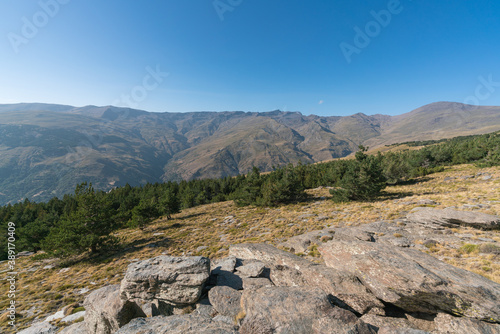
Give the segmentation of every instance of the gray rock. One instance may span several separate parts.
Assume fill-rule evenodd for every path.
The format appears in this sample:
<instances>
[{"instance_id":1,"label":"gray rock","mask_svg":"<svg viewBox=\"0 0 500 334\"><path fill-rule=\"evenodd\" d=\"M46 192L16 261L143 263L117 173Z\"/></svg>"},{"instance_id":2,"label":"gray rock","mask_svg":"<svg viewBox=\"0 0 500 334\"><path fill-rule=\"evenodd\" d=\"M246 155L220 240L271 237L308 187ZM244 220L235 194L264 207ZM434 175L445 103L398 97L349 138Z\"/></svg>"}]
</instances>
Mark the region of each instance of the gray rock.
<instances>
[{"instance_id":1,"label":"gray rock","mask_svg":"<svg viewBox=\"0 0 500 334\"><path fill-rule=\"evenodd\" d=\"M120 285L109 285L94 291L85 298L84 305L86 311L85 320L88 332L96 334L109 334L114 332L134 318L146 316L139 306L135 303L127 300L123 301L120 297Z\"/></svg>"},{"instance_id":2,"label":"gray rock","mask_svg":"<svg viewBox=\"0 0 500 334\"><path fill-rule=\"evenodd\" d=\"M344 271L335 270L324 265L314 264L307 260L290 253L275 248L266 244L239 244L230 246L229 253L241 259L255 259L264 262L270 270L271 281L277 286L297 286L318 287L328 294L331 294L336 304L344 307L348 307L362 314L370 312L383 313L384 305L364 286L361 283L357 277Z\"/></svg>"},{"instance_id":3,"label":"gray rock","mask_svg":"<svg viewBox=\"0 0 500 334\"><path fill-rule=\"evenodd\" d=\"M67 316L62 319L61 318L61 322L66 323L70 323L75 321L81 318L85 317L86 311L81 311Z\"/></svg>"},{"instance_id":4,"label":"gray rock","mask_svg":"<svg viewBox=\"0 0 500 334\"><path fill-rule=\"evenodd\" d=\"M243 290L259 288L264 287L270 287L275 285L267 278L263 277L259 277L257 278L243 278L242 280L243 286Z\"/></svg>"},{"instance_id":5,"label":"gray rock","mask_svg":"<svg viewBox=\"0 0 500 334\"><path fill-rule=\"evenodd\" d=\"M184 305L178 305L177 309L174 305L156 299L151 301L147 300L147 301L137 299L133 300L138 304L147 317L165 315L171 315L177 312L182 312Z\"/></svg>"},{"instance_id":6,"label":"gray rock","mask_svg":"<svg viewBox=\"0 0 500 334\"><path fill-rule=\"evenodd\" d=\"M315 214L304 214L299 216L296 218L300 220L305 219L307 219L318 216Z\"/></svg>"},{"instance_id":7,"label":"gray rock","mask_svg":"<svg viewBox=\"0 0 500 334\"><path fill-rule=\"evenodd\" d=\"M89 292L91 290L87 288L83 288L79 290L78 293L79 294L85 294Z\"/></svg>"},{"instance_id":8,"label":"gray rock","mask_svg":"<svg viewBox=\"0 0 500 334\"><path fill-rule=\"evenodd\" d=\"M243 292L241 303L246 315L242 328L248 322L257 319L268 328L272 328L273 332L277 334L292 333L296 334L325 333L376 333L368 329L367 325L357 319L353 313L331 305L327 294L319 288L301 287L272 287Z\"/></svg>"},{"instance_id":9,"label":"gray rock","mask_svg":"<svg viewBox=\"0 0 500 334\"><path fill-rule=\"evenodd\" d=\"M216 286L209 291L208 296L211 304L220 315L232 317L234 319L241 309L240 303L241 297L241 292L226 286Z\"/></svg>"},{"instance_id":10,"label":"gray rock","mask_svg":"<svg viewBox=\"0 0 500 334\"><path fill-rule=\"evenodd\" d=\"M466 334L500 334L500 324L496 324L488 323L467 318L461 318L453 317L447 314L439 313L435 320L436 327L439 333Z\"/></svg>"},{"instance_id":11,"label":"gray rock","mask_svg":"<svg viewBox=\"0 0 500 334\"><path fill-rule=\"evenodd\" d=\"M57 334L93 334L89 332L88 331L85 322L79 322L65 328L60 332Z\"/></svg>"},{"instance_id":12,"label":"gray rock","mask_svg":"<svg viewBox=\"0 0 500 334\"><path fill-rule=\"evenodd\" d=\"M236 264L236 257L232 256L231 256L217 260L213 260L211 264L211 272L214 274L218 274L218 272L222 270L223 271L234 272Z\"/></svg>"},{"instance_id":13,"label":"gray rock","mask_svg":"<svg viewBox=\"0 0 500 334\"><path fill-rule=\"evenodd\" d=\"M205 317L211 318L215 316L217 312L213 306L208 304L197 304L197 308L194 310L192 314L195 315L199 315Z\"/></svg>"},{"instance_id":14,"label":"gray rock","mask_svg":"<svg viewBox=\"0 0 500 334\"><path fill-rule=\"evenodd\" d=\"M465 204L460 207L463 209L480 209L481 207L480 205L474 204Z\"/></svg>"},{"instance_id":15,"label":"gray rock","mask_svg":"<svg viewBox=\"0 0 500 334\"><path fill-rule=\"evenodd\" d=\"M421 200L420 200L415 204L420 205L434 205L438 204L438 203L432 200L428 199L423 199Z\"/></svg>"},{"instance_id":16,"label":"gray rock","mask_svg":"<svg viewBox=\"0 0 500 334\"><path fill-rule=\"evenodd\" d=\"M236 290L240 290L243 289L243 283L242 278L234 273L227 271L222 271L221 269L215 277L216 285L219 286L225 286L230 287Z\"/></svg>"},{"instance_id":17,"label":"gray rock","mask_svg":"<svg viewBox=\"0 0 500 334\"><path fill-rule=\"evenodd\" d=\"M136 334L140 333L149 334L239 334L234 328L234 326L221 321L214 321L209 318L197 315L188 314L186 315L159 316L150 318L140 318L132 320L131 322L116 332L116 334Z\"/></svg>"},{"instance_id":18,"label":"gray rock","mask_svg":"<svg viewBox=\"0 0 500 334\"><path fill-rule=\"evenodd\" d=\"M263 273L265 268L265 264L259 261L252 261L236 268L236 274L241 277L244 278L244 277L248 278L252 277L254 278L258 277Z\"/></svg>"},{"instance_id":19,"label":"gray rock","mask_svg":"<svg viewBox=\"0 0 500 334\"><path fill-rule=\"evenodd\" d=\"M385 317L369 314L361 316L361 319L366 323L376 327L380 329L379 332L386 333L427 333L434 332L436 328L435 324L432 317L429 317L429 319L417 319L408 314L399 314L398 316L390 317Z\"/></svg>"},{"instance_id":20,"label":"gray rock","mask_svg":"<svg viewBox=\"0 0 500 334\"><path fill-rule=\"evenodd\" d=\"M172 257L163 255L154 258L130 264L121 283L121 296L125 299L137 299L147 301L155 300L155 299L169 303L173 305L183 305L195 303L200 297L203 286L209 276L210 262L208 258L198 256L194 257Z\"/></svg>"},{"instance_id":21,"label":"gray rock","mask_svg":"<svg viewBox=\"0 0 500 334\"><path fill-rule=\"evenodd\" d=\"M424 208L420 207L412 210L407 216L407 220L417 223L428 225L434 225L446 227L455 227L459 225L472 227L487 230L500 229L500 217L492 215L476 212L459 211L451 209L446 209Z\"/></svg>"},{"instance_id":22,"label":"gray rock","mask_svg":"<svg viewBox=\"0 0 500 334\"><path fill-rule=\"evenodd\" d=\"M49 322L59 319L62 319L65 315L65 311L63 310L61 310L57 312L56 313L51 315L47 317L44 321Z\"/></svg>"},{"instance_id":23,"label":"gray rock","mask_svg":"<svg viewBox=\"0 0 500 334\"><path fill-rule=\"evenodd\" d=\"M214 321L218 321L223 322L227 324L232 325L234 324L234 318L229 316L218 314L220 315L216 315L212 320Z\"/></svg>"},{"instance_id":24,"label":"gray rock","mask_svg":"<svg viewBox=\"0 0 500 334\"><path fill-rule=\"evenodd\" d=\"M496 321L500 321L500 285L481 276L452 266L440 261L429 255L413 249L404 249L379 243L335 240L319 248L327 265L334 269L348 271L355 275L379 298L385 302L395 305L409 312L418 312L435 314L439 312L446 312L460 316Z\"/></svg>"},{"instance_id":25,"label":"gray rock","mask_svg":"<svg viewBox=\"0 0 500 334\"><path fill-rule=\"evenodd\" d=\"M385 327L381 327L378 332L378 334L432 334L429 332L425 331L416 329L408 328L397 328Z\"/></svg>"},{"instance_id":26,"label":"gray rock","mask_svg":"<svg viewBox=\"0 0 500 334\"><path fill-rule=\"evenodd\" d=\"M32 325L32 326L28 328L18 332L18 334L55 334L57 331L57 327L54 326L49 323L44 321L45 322L40 322Z\"/></svg>"}]
</instances>

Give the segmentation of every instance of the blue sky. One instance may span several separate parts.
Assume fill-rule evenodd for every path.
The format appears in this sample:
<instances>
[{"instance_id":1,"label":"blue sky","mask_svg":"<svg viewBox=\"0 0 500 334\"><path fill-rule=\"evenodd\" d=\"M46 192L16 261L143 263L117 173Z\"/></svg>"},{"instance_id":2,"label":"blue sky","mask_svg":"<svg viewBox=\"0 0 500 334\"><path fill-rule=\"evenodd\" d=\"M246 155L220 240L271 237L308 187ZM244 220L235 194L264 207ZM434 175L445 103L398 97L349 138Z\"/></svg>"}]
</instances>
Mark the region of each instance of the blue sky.
<instances>
[{"instance_id":1,"label":"blue sky","mask_svg":"<svg viewBox=\"0 0 500 334\"><path fill-rule=\"evenodd\" d=\"M434 0L367 1L353 0L160 0L136 1L112 0L46 0L36 1L2 0L0 4L0 103L35 102L57 103L81 106L90 104L130 106L151 111L222 111L226 110L267 111L276 109L321 115L378 114L402 114L425 104L439 101L473 102L482 105L500 105L500 1Z\"/></svg>"}]
</instances>

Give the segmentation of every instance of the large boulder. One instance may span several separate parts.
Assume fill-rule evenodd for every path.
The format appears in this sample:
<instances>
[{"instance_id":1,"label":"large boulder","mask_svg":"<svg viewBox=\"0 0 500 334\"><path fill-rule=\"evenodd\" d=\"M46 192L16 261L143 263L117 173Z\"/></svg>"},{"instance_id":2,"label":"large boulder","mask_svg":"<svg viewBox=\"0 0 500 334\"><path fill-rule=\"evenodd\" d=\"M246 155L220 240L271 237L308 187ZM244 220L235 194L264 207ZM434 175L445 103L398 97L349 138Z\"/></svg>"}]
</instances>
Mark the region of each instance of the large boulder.
<instances>
[{"instance_id":1,"label":"large boulder","mask_svg":"<svg viewBox=\"0 0 500 334\"><path fill-rule=\"evenodd\" d=\"M181 257L159 256L154 258L149 259L130 264L121 283L121 295L123 299L148 301L157 300L176 306L186 305L195 303L200 297L204 283L208 279L210 271L210 259L198 256L194 257Z\"/></svg>"},{"instance_id":2,"label":"large boulder","mask_svg":"<svg viewBox=\"0 0 500 334\"><path fill-rule=\"evenodd\" d=\"M270 270L270 277L272 282L277 286L299 286L318 287L328 294L331 294L335 304L351 309L362 314L370 312L379 313L383 313L384 306L360 281L356 276L345 271L335 270L324 265L316 264L290 253L278 249L266 244L239 244L230 246L229 253L237 258L263 261Z\"/></svg>"},{"instance_id":3,"label":"large boulder","mask_svg":"<svg viewBox=\"0 0 500 334\"><path fill-rule=\"evenodd\" d=\"M251 333L247 328L251 328L256 323L268 332L277 334L284 333L304 334L317 333L348 333L352 334L361 333L376 333L370 327L361 321L352 313L332 305L327 294L319 288L303 287L266 287L254 290L244 291L242 295L241 304L246 315L242 325L242 332Z\"/></svg>"},{"instance_id":4,"label":"large boulder","mask_svg":"<svg viewBox=\"0 0 500 334\"><path fill-rule=\"evenodd\" d=\"M210 318L198 315L187 314L187 315L160 316L149 318L141 318L135 319L115 333L118 334L135 334L139 333L170 334L239 334L234 328L234 326L221 321L215 321Z\"/></svg>"},{"instance_id":5,"label":"large boulder","mask_svg":"<svg viewBox=\"0 0 500 334\"><path fill-rule=\"evenodd\" d=\"M409 312L435 313L442 312L484 320L500 322L500 285L474 273L454 267L436 259L428 254L412 249L404 249L385 244L359 241L334 240L319 248L326 264L333 269L347 271L356 276L379 298L385 302L395 305Z\"/></svg>"},{"instance_id":6,"label":"large boulder","mask_svg":"<svg viewBox=\"0 0 500 334\"><path fill-rule=\"evenodd\" d=\"M139 306L135 303L128 300L124 300L120 298L120 285L109 285L94 291L87 296L84 302L84 306L86 311L85 322L89 333L98 334L109 334L113 333L133 319L139 317L144 317L146 316Z\"/></svg>"},{"instance_id":7,"label":"large boulder","mask_svg":"<svg viewBox=\"0 0 500 334\"><path fill-rule=\"evenodd\" d=\"M219 314L233 318L237 316L241 309L240 303L241 297L241 292L226 286L216 286L209 291L208 296L211 304Z\"/></svg>"},{"instance_id":8,"label":"large boulder","mask_svg":"<svg viewBox=\"0 0 500 334\"><path fill-rule=\"evenodd\" d=\"M480 229L487 230L500 229L500 217L478 212L460 211L449 208L445 209L439 209L424 207L417 207L408 213L407 218L409 221L421 224L433 226L451 227L462 226L468 226Z\"/></svg>"}]
</instances>

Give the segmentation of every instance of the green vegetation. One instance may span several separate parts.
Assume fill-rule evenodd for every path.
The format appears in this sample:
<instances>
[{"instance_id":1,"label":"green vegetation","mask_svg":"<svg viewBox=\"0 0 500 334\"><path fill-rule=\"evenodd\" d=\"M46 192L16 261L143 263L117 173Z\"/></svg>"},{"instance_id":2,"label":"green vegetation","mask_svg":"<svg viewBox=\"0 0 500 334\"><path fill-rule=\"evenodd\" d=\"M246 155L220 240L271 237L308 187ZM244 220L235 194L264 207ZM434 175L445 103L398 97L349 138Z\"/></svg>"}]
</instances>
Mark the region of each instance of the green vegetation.
<instances>
[{"instance_id":1,"label":"green vegetation","mask_svg":"<svg viewBox=\"0 0 500 334\"><path fill-rule=\"evenodd\" d=\"M326 163L294 166L290 165L262 175L257 167L250 174L224 178L149 184L139 187L123 186L105 193L94 189L91 184L83 183L77 186L74 195L65 195L62 199L54 198L45 203L24 202L0 207L0 231L7 233L8 222L15 222L16 251L37 251L42 249L60 256L88 251L92 254L113 246L116 241L112 236L112 232L124 227L144 227L153 220L162 216L169 217L182 209L210 203L233 200L240 206L251 205L270 207L304 200L306 196L304 190L321 186L332 187L331 192L334 201L341 202L353 200L371 200L377 197L388 184L403 183L413 178L444 170L444 166L467 163L475 163L480 166L500 165L500 132L490 134L452 139L420 149L374 155L367 155L363 146L352 160L337 160ZM0 238L0 261L7 258L7 238Z\"/></svg>"},{"instance_id":2,"label":"green vegetation","mask_svg":"<svg viewBox=\"0 0 500 334\"><path fill-rule=\"evenodd\" d=\"M478 252L479 248L479 245L473 244L465 244L461 247L460 247L459 251L463 253L467 253L468 254Z\"/></svg>"},{"instance_id":3,"label":"green vegetation","mask_svg":"<svg viewBox=\"0 0 500 334\"><path fill-rule=\"evenodd\" d=\"M360 145L360 151L357 152L354 160L345 161L345 169L336 184L338 188L329 191L333 196L333 200L337 202L344 202L352 200L369 200L374 198L380 194L381 190L386 187L386 180L381 165L383 159L382 155L372 156L365 155L366 149Z\"/></svg>"}]
</instances>

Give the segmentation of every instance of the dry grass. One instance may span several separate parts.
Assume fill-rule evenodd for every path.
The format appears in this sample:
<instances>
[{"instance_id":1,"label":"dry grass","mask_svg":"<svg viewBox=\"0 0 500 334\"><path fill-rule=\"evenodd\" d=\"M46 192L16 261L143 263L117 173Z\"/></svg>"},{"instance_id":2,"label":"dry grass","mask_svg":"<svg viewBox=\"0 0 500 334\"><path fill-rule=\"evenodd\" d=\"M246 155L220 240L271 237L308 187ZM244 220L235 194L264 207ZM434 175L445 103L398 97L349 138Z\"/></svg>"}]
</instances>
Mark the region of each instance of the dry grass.
<instances>
[{"instance_id":1,"label":"dry grass","mask_svg":"<svg viewBox=\"0 0 500 334\"><path fill-rule=\"evenodd\" d=\"M408 211L418 206L418 200L429 199L439 203L433 206L440 208L470 204L490 205L477 211L500 215L499 182L500 168L479 169L468 164L449 168L446 172L431 175L414 184L388 187L383 197L379 201L336 204L329 200L329 189L321 188L308 191L311 197L308 201L276 208L237 207L231 202L211 204L185 210L168 220L159 218L142 231L138 229L124 229L115 234L121 239L121 251L102 255L97 259L70 264L54 259L35 261L30 258L20 258L17 263L18 276L17 311L22 316L16 319L19 326L23 328L34 320L43 318L70 304L83 301L88 293L80 294L82 288L93 290L108 284L116 284L121 281L127 266L131 262L164 254L177 256L186 255L199 255L215 258L227 256L229 244L248 242L264 242L276 245L289 237L330 226L353 226L380 220L388 220L405 217ZM500 256L493 251L484 253L472 246L455 249L438 243L427 249L428 253L453 265L475 272L500 283ZM500 232L483 231L460 228L453 229L455 233L470 234L475 238L488 238L500 244ZM483 181L479 178L462 180L460 176L471 175L480 172L488 172L496 177L497 181ZM6 292L0 295L0 309L5 310L9 301ZM10 330L4 320L0 325L2 333ZM7 291L6 281L0 281L1 291ZM456 177L450 181L444 181L444 177ZM42 269L48 265L55 265L53 269ZM302 214L314 216L298 219ZM28 309L35 313L29 317ZM0 271L7 267L2 263ZM233 219L225 218L233 215Z\"/></svg>"}]
</instances>

